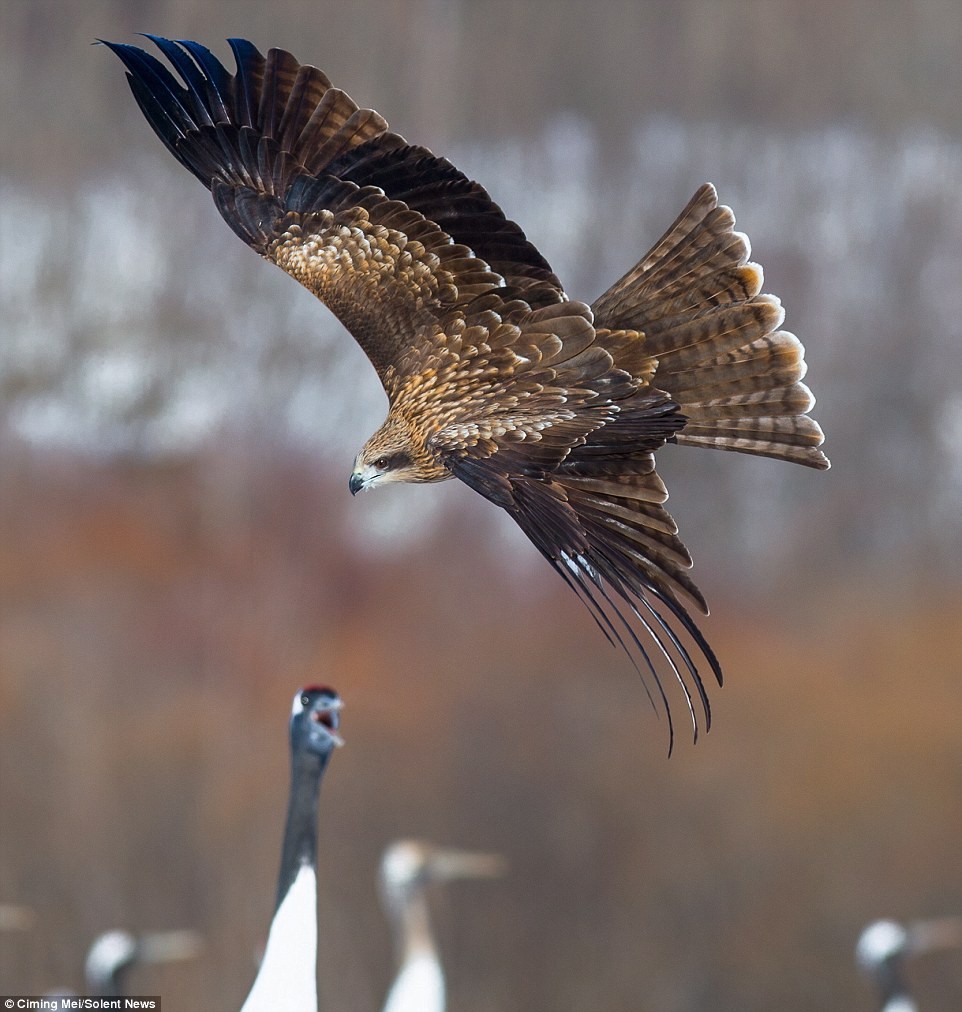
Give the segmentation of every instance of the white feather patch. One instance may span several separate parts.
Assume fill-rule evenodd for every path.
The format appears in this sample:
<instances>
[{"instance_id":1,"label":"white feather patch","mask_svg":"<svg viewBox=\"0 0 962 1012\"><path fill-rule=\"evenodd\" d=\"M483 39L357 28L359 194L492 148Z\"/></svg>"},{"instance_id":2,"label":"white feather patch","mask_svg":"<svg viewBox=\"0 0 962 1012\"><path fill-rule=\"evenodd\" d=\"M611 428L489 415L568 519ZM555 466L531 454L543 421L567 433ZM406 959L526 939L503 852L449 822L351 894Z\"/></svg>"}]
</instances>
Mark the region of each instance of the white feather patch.
<instances>
[{"instance_id":1,"label":"white feather patch","mask_svg":"<svg viewBox=\"0 0 962 1012\"><path fill-rule=\"evenodd\" d=\"M317 890L315 869L304 863L276 913L272 922L263 960L253 986L241 1012L317 1012L316 964L317 958Z\"/></svg>"},{"instance_id":2,"label":"white feather patch","mask_svg":"<svg viewBox=\"0 0 962 1012\"><path fill-rule=\"evenodd\" d=\"M445 1012L445 988L443 976L438 960L431 954L424 953L409 959L400 970L388 995L383 1012Z\"/></svg>"}]
</instances>

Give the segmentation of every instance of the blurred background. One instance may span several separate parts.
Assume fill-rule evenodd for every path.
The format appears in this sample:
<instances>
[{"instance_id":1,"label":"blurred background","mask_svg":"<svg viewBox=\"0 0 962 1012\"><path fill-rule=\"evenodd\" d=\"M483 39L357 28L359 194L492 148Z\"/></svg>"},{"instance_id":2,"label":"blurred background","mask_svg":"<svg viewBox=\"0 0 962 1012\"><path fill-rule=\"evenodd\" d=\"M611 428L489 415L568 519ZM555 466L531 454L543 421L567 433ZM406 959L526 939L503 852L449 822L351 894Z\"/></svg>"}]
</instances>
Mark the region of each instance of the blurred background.
<instances>
[{"instance_id":1,"label":"blurred background","mask_svg":"<svg viewBox=\"0 0 962 1012\"><path fill-rule=\"evenodd\" d=\"M287 787L287 712L300 684L330 682L345 696L344 738L322 790L319 983L326 1008L377 1009L391 977L391 951L373 883L381 848L403 834L507 855L508 878L453 887L435 905L454 1011L872 1009L875 996L853 967L853 944L867 920L962 912L962 392L962 20L954 0L597 0L391 0L236 2L7 0L0 13L0 901L34 908L32 930L0 936L0 991L79 987L84 948L100 930L197 927L208 941L199 960L133 977L134 992L163 994L167 1010L228 1010L241 1005L270 919ZM166 152L131 99L119 60L91 40L135 41L138 30L201 40L227 61L227 35L286 48L482 182L546 255L574 297L592 300L646 251L704 179L719 186L804 344L833 468L828 474L669 446L658 458L712 615L701 624L727 671L710 736L666 759L667 735L634 672L504 514L457 484L348 496L352 456L385 415L384 394L363 355L323 306L233 238L204 191ZM962 1007L962 959L945 955L911 967L923 1009Z\"/></svg>"}]
</instances>

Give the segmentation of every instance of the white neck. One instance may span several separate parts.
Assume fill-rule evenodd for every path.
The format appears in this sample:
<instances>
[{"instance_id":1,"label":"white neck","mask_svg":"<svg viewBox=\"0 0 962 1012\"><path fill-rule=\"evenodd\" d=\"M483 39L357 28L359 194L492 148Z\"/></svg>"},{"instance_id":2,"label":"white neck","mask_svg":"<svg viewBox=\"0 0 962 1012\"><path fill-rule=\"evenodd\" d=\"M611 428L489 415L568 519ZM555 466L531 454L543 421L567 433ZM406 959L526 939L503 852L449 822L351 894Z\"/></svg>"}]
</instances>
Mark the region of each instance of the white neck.
<instances>
[{"instance_id":1,"label":"white neck","mask_svg":"<svg viewBox=\"0 0 962 1012\"><path fill-rule=\"evenodd\" d=\"M397 927L401 935L399 971L389 992L383 1012L445 1012L445 984L442 970L431 932L426 898L421 890L417 889L408 897L401 911Z\"/></svg>"},{"instance_id":2,"label":"white neck","mask_svg":"<svg viewBox=\"0 0 962 1012\"><path fill-rule=\"evenodd\" d=\"M389 992L383 1012L445 1012L445 987L441 968L437 959L430 955L425 954L405 960Z\"/></svg>"},{"instance_id":3,"label":"white neck","mask_svg":"<svg viewBox=\"0 0 962 1012\"><path fill-rule=\"evenodd\" d=\"M317 890L315 869L310 864L303 864L276 912L271 926L263 959L257 977L241 1012L317 1012L318 1003L316 984L317 942Z\"/></svg>"}]
</instances>

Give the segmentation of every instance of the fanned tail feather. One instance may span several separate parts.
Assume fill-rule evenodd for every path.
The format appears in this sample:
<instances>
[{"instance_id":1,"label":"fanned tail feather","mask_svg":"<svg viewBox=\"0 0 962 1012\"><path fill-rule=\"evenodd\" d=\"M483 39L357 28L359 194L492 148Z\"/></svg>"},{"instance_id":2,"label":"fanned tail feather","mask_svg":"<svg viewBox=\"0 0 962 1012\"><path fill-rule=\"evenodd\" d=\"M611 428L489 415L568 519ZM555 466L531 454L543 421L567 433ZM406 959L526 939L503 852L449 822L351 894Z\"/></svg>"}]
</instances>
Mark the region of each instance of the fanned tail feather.
<instances>
[{"instance_id":1,"label":"fanned tail feather","mask_svg":"<svg viewBox=\"0 0 962 1012\"><path fill-rule=\"evenodd\" d=\"M819 426L808 414L815 400L802 380L805 373L804 348L793 334L780 329L785 314L777 297L761 293L764 275L760 266L750 262L750 244L746 236L734 230L734 216L729 208L718 205L714 187L705 183L651 251L592 306L602 341L612 350L617 364L633 372L645 356L658 362L651 383L670 395L688 421L674 436L674 442L769 456L825 470L830 464L819 448L824 438Z\"/></svg>"}]
</instances>

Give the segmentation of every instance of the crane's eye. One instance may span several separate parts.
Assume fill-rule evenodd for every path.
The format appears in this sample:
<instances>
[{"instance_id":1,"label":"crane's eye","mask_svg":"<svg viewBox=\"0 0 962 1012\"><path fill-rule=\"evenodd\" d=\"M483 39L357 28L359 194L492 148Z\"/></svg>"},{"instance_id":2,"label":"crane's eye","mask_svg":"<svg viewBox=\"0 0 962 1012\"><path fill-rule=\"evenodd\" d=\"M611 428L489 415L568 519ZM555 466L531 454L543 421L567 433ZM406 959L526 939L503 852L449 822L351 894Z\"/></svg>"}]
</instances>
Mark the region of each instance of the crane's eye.
<instances>
[{"instance_id":1,"label":"crane's eye","mask_svg":"<svg viewBox=\"0 0 962 1012\"><path fill-rule=\"evenodd\" d=\"M300 702L303 707L307 708L310 704L310 697L306 694L302 694Z\"/></svg>"}]
</instances>

